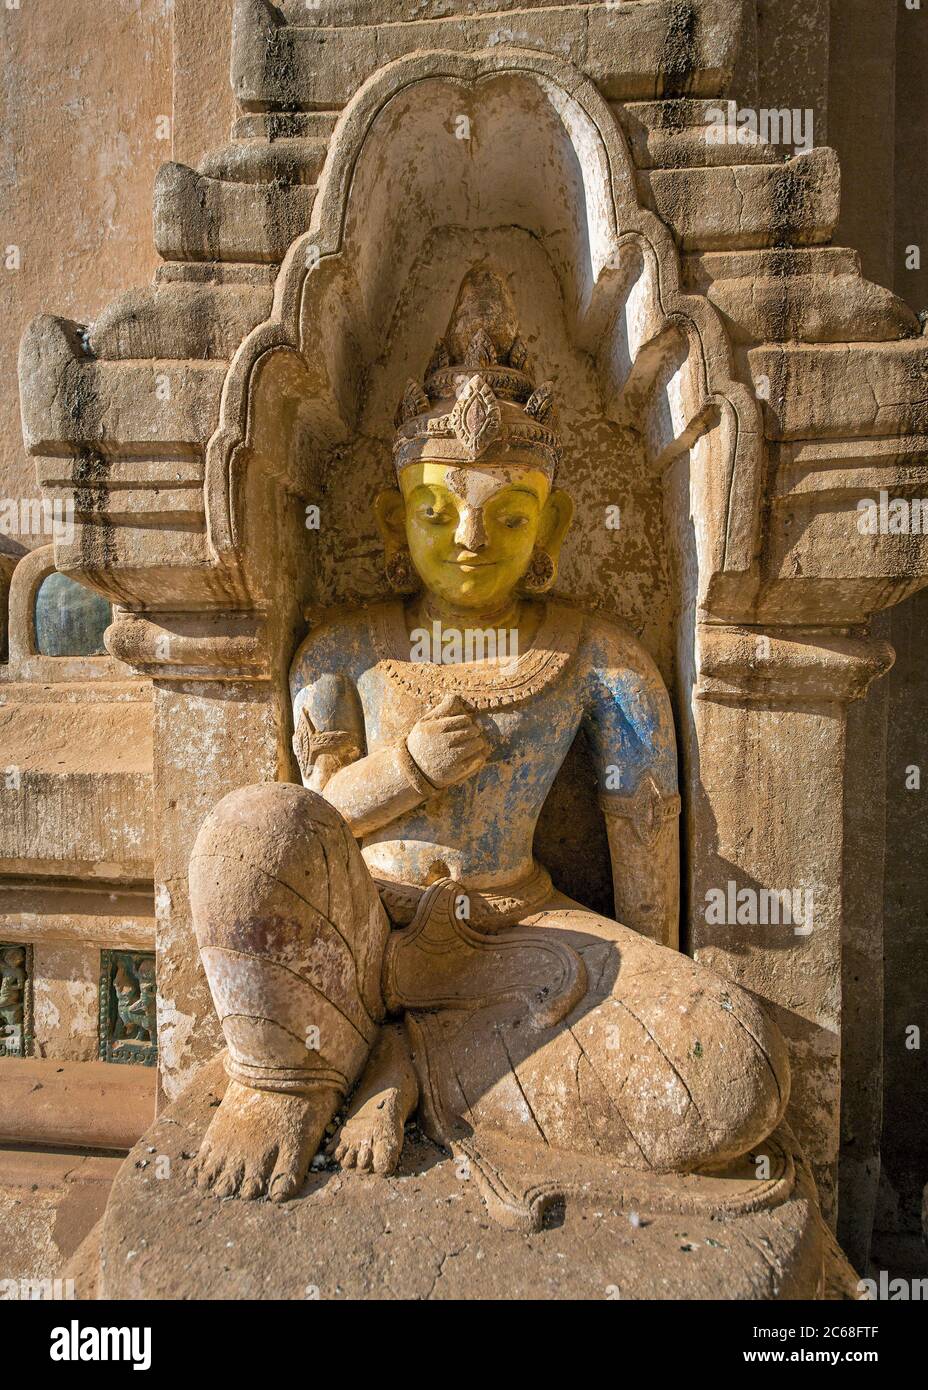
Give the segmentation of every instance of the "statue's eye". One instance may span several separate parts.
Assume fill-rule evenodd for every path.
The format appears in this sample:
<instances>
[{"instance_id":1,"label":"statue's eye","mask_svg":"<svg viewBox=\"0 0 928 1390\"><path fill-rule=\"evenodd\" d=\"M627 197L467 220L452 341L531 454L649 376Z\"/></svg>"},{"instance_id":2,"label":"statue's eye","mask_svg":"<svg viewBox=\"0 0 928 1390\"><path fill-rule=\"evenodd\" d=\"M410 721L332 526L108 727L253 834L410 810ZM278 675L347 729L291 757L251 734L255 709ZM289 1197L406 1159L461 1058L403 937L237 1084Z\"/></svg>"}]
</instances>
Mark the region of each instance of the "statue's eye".
<instances>
[{"instance_id":1,"label":"statue's eye","mask_svg":"<svg viewBox=\"0 0 928 1390\"><path fill-rule=\"evenodd\" d=\"M447 509L440 506L436 507L429 504L423 507L421 513L425 519L433 524L438 525L446 524L451 520L451 516Z\"/></svg>"},{"instance_id":2,"label":"statue's eye","mask_svg":"<svg viewBox=\"0 0 928 1390\"><path fill-rule=\"evenodd\" d=\"M521 514L512 514L503 518L503 524L509 529L522 529L528 522L528 518Z\"/></svg>"}]
</instances>

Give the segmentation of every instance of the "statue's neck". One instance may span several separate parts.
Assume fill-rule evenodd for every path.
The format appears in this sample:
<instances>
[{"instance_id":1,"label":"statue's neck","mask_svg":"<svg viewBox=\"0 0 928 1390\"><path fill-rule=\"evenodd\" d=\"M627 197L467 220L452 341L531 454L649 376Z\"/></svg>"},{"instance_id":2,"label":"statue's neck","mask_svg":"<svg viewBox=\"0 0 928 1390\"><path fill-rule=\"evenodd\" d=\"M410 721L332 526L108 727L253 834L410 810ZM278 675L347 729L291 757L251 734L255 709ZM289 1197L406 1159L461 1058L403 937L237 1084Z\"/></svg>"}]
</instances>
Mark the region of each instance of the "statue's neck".
<instances>
[{"instance_id":1,"label":"statue's neck","mask_svg":"<svg viewBox=\"0 0 928 1390\"><path fill-rule=\"evenodd\" d=\"M405 610L406 633L424 630L431 633L437 626L444 633L466 633L476 631L506 632L505 650L524 653L531 647L538 632L545 606L530 600L522 600L514 596L501 605L487 609L460 608L426 592L410 601Z\"/></svg>"},{"instance_id":2,"label":"statue's neck","mask_svg":"<svg viewBox=\"0 0 928 1390\"><path fill-rule=\"evenodd\" d=\"M525 605L514 595L495 607L477 610L459 607L445 601L433 594L426 592L414 600L407 615L414 626L428 627L437 622L442 628L452 630L465 630L471 628L485 628L518 630L523 619Z\"/></svg>"}]
</instances>

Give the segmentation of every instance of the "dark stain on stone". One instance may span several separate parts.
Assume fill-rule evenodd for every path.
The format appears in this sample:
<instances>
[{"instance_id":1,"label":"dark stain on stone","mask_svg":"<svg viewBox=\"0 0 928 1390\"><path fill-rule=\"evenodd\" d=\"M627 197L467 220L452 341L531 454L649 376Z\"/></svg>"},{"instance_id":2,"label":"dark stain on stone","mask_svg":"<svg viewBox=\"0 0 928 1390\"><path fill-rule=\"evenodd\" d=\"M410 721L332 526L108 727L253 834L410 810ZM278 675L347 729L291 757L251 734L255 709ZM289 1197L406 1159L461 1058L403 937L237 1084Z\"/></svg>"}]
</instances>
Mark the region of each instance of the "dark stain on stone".
<instances>
[{"instance_id":1,"label":"dark stain on stone","mask_svg":"<svg viewBox=\"0 0 928 1390\"><path fill-rule=\"evenodd\" d=\"M686 109L684 101L678 98L671 98L661 102L658 111L657 124L659 128L672 133L681 133L686 127ZM685 164L685 153L681 151L678 157L674 162L680 165Z\"/></svg>"},{"instance_id":2,"label":"dark stain on stone","mask_svg":"<svg viewBox=\"0 0 928 1390\"><path fill-rule=\"evenodd\" d=\"M108 513L110 462L87 449L78 456L74 469L75 497L75 510L82 520L80 534L81 568L91 573L108 571L115 566L117 555L115 526Z\"/></svg>"},{"instance_id":3,"label":"dark stain on stone","mask_svg":"<svg viewBox=\"0 0 928 1390\"><path fill-rule=\"evenodd\" d=\"M281 139L300 137L304 132L297 113L291 112L280 112L278 113L270 113L267 118L267 135L270 142Z\"/></svg>"},{"instance_id":4,"label":"dark stain on stone","mask_svg":"<svg viewBox=\"0 0 928 1390\"><path fill-rule=\"evenodd\" d=\"M795 328L797 320L797 307L792 297L788 282L784 280L777 290L775 300L771 301L766 331L771 341L784 342L799 336Z\"/></svg>"},{"instance_id":5,"label":"dark stain on stone","mask_svg":"<svg viewBox=\"0 0 928 1390\"><path fill-rule=\"evenodd\" d=\"M928 430L928 354L921 352L908 363L905 372L905 378L911 389L911 397L904 406L902 414L904 432L911 434L922 434Z\"/></svg>"},{"instance_id":6,"label":"dark stain on stone","mask_svg":"<svg viewBox=\"0 0 928 1390\"><path fill-rule=\"evenodd\" d=\"M774 247L783 249L791 246L806 217L808 198L808 184L803 174L793 167L785 166L776 171L773 182L771 216Z\"/></svg>"},{"instance_id":7,"label":"dark stain on stone","mask_svg":"<svg viewBox=\"0 0 928 1390\"><path fill-rule=\"evenodd\" d=\"M217 299L198 290L188 298L185 313L187 321L187 331L184 349L191 356L190 348L198 344L201 357L205 359L220 358L223 346L219 341L220 329L218 310L216 309ZM154 358L158 357L157 345L152 344L154 349L149 355Z\"/></svg>"},{"instance_id":8,"label":"dark stain on stone","mask_svg":"<svg viewBox=\"0 0 928 1390\"><path fill-rule=\"evenodd\" d=\"M280 27L269 38L265 52L264 71L264 89L266 94L273 93L272 100L268 105L281 109L295 109L301 106L299 77L296 70L294 45L291 35L285 27Z\"/></svg>"},{"instance_id":9,"label":"dark stain on stone","mask_svg":"<svg viewBox=\"0 0 928 1390\"><path fill-rule=\"evenodd\" d=\"M215 197L211 196L215 182L204 176L196 175L194 184L196 197L200 212L200 221L202 233L201 247L208 260L220 261L220 243L219 230L220 212L219 197L222 189L216 186Z\"/></svg>"},{"instance_id":10,"label":"dark stain on stone","mask_svg":"<svg viewBox=\"0 0 928 1390\"><path fill-rule=\"evenodd\" d=\"M685 96L689 89L693 73L697 66L697 12L692 0L672 0L669 11L668 23L658 67L659 86L657 94L669 98L679 98Z\"/></svg>"},{"instance_id":11,"label":"dark stain on stone","mask_svg":"<svg viewBox=\"0 0 928 1390\"><path fill-rule=\"evenodd\" d=\"M767 272L771 278L783 280L776 302L771 305L767 331L771 341L782 342L799 339L801 335L801 306L797 300L795 287L789 282L794 276L808 273L808 267L801 261L797 260L797 254L793 249L772 248L766 260Z\"/></svg>"}]
</instances>

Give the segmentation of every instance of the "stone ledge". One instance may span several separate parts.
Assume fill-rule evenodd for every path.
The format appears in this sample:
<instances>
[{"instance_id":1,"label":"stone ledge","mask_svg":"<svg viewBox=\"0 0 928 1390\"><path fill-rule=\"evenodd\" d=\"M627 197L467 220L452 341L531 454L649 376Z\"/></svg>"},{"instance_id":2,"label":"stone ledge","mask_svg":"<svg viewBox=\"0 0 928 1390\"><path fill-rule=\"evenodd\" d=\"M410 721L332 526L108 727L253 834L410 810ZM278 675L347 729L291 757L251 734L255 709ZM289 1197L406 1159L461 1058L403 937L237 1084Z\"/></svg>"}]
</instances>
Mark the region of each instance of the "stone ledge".
<instances>
[{"instance_id":1,"label":"stone ledge","mask_svg":"<svg viewBox=\"0 0 928 1390\"><path fill-rule=\"evenodd\" d=\"M734 70L741 33L741 10L719 0L698 0L684 8L669 0L641 0L637 3L524 7L491 14L450 15L337 27L314 24L287 24L281 12L265 0L237 0L233 29L232 84L243 112L343 107L364 81L383 65L412 53L430 50L470 53L503 45L560 56L576 64L612 99L724 95Z\"/></svg>"},{"instance_id":2,"label":"stone ledge","mask_svg":"<svg viewBox=\"0 0 928 1390\"><path fill-rule=\"evenodd\" d=\"M283 140L321 140L327 143L333 131L340 113L336 110L330 111L320 110L307 112L258 112L241 115L233 122L231 134L234 141L266 141L272 143Z\"/></svg>"},{"instance_id":3,"label":"stone ledge","mask_svg":"<svg viewBox=\"0 0 928 1390\"><path fill-rule=\"evenodd\" d=\"M662 101L611 102L611 107L628 141L634 162L639 169L673 169L756 164L783 164L785 156L780 147L761 141L745 144L723 144L710 141L707 136L713 125L706 119L711 107L711 99L670 98Z\"/></svg>"},{"instance_id":4,"label":"stone ledge","mask_svg":"<svg viewBox=\"0 0 928 1390\"><path fill-rule=\"evenodd\" d=\"M720 311L734 341L754 345L769 342L835 343L892 341L921 336L921 326L915 313L895 293L862 277L857 253L844 248L751 249L734 253L709 252L685 256L683 273L685 288L704 295Z\"/></svg>"},{"instance_id":5,"label":"stone ledge","mask_svg":"<svg viewBox=\"0 0 928 1390\"><path fill-rule=\"evenodd\" d=\"M922 338L897 343L769 346L752 350L748 355L754 386L765 403L765 429L768 439L785 440L919 435L928 436L928 340Z\"/></svg>"},{"instance_id":6,"label":"stone ledge","mask_svg":"<svg viewBox=\"0 0 928 1390\"><path fill-rule=\"evenodd\" d=\"M540 10L565 7L564 0L377 0L376 7L378 21L383 24L401 22L470 17L476 14L503 14L516 10ZM306 0L274 0L275 7L287 22L296 26L351 28L368 24L371 13L371 0L313 0L309 7ZM582 9L587 0L575 0L571 8ZM617 4L635 4L638 0L616 0Z\"/></svg>"},{"instance_id":7,"label":"stone ledge","mask_svg":"<svg viewBox=\"0 0 928 1390\"><path fill-rule=\"evenodd\" d=\"M165 261L156 269L155 284L192 284L218 286L223 285L273 286L279 267L277 262L261 263L206 261Z\"/></svg>"},{"instance_id":8,"label":"stone ledge","mask_svg":"<svg viewBox=\"0 0 928 1390\"><path fill-rule=\"evenodd\" d=\"M247 333L270 314L273 291L270 286L256 286L238 283L161 283L151 287L129 290L112 302L91 326L89 337L90 349L100 359L191 359L230 360Z\"/></svg>"},{"instance_id":9,"label":"stone ledge","mask_svg":"<svg viewBox=\"0 0 928 1390\"><path fill-rule=\"evenodd\" d=\"M74 479L86 494L96 495L107 490L108 466L99 457L146 453L162 458L195 456L201 452L214 429L227 367L225 362L181 360L105 361L91 356L82 326L53 316L41 314L28 325L20 346L19 377L24 441L29 454L83 455L76 466L83 476ZM97 500L97 510L106 510Z\"/></svg>"},{"instance_id":10,"label":"stone ledge","mask_svg":"<svg viewBox=\"0 0 928 1390\"><path fill-rule=\"evenodd\" d=\"M199 172L205 176L225 181L260 185L278 183L294 185L315 184L325 159L327 144L326 139L279 139L273 142L257 141L233 143L208 152L198 165Z\"/></svg>"},{"instance_id":11,"label":"stone ledge","mask_svg":"<svg viewBox=\"0 0 928 1390\"><path fill-rule=\"evenodd\" d=\"M269 183L232 182L207 176L177 163L167 163L160 168L155 184L154 203L155 244L160 255L167 260L199 260L267 263L280 261L294 239L308 228L315 197L315 186L306 184L280 186Z\"/></svg>"},{"instance_id":12,"label":"stone ledge","mask_svg":"<svg viewBox=\"0 0 928 1390\"><path fill-rule=\"evenodd\" d=\"M64 1062L36 1058L14 1059L0 1059L0 1142L9 1143L125 1150L131 1148L154 1116L157 1071L151 1067L110 1064L105 1062Z\"/></svg>"},{"instance_id":13,"label":"stone ledge","mask_svg":"<svg viewBox=\"0 0 928 1390\"><path fill-rule=\"evenodd\" d=\"M103 948L151 951L155 949L155 918L153 892L151 884L96 881L92 878L21 876L5 875L0 884L0 939L23 944L57 944L67 943Z\"/></svg>"},{"instance_id":14,"label":"stone ledge","mask_svg":"<svg viewBox=\"0 0 928 1390\"><path fill-rule=\"evenodd\" d=\"M840 195L840 175L836 154L827 147L810 151L780 165L735 165L714 168L654 169L638 174L637 182L642 204L651 208L671 227L682 250L735 250L828 242L838 221Z\"/></svg>"},{"instance_id":15,"label":"stone ledge","mask_svg":"<svg viewBox=\"0 0 928 1390\"><path fill-rule=\"evenodd\" d=\"M811 629L738 628L705 624L699 628L699 682L695 698L765 703L845 703L863 696L871 682L891 669L895 655L887 642Z\"/></svg>"}]
</instances>

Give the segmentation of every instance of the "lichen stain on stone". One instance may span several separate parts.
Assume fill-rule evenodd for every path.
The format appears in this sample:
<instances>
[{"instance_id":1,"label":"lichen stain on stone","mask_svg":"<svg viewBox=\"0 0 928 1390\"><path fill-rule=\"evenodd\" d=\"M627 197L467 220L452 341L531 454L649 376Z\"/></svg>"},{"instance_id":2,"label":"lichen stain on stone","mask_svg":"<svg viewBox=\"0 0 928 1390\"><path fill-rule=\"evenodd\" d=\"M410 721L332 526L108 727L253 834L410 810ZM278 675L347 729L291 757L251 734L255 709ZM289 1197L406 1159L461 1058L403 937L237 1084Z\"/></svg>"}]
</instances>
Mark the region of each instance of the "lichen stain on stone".
<instances>
[{"instance_id":1,"label":"lichen stain on stone","mask_svg":"<svg viewBox=\"0 0 928 1390\"><path fill-rule=\"evenodd\" d=\"M789 166L785 166L775 172L771 201L771 218L774 246L780 248L788 246L795 240L805 221L810 192L807 178L802 170Z\"/></svg>"}]
</instances>

